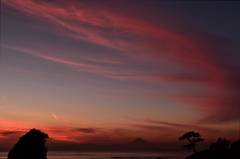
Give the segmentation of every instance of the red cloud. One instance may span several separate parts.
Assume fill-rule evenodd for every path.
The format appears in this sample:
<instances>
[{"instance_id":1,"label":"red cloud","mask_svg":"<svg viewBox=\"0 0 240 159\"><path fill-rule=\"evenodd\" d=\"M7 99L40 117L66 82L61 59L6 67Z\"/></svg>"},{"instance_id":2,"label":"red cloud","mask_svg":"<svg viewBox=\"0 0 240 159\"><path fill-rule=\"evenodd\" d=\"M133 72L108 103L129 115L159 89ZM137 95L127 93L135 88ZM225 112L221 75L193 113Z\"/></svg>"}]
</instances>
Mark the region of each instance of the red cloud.
<instances>
[{"instance_id":1,"label":"red cloud","mask_svg":"<svg viewBox=\"0 0 240 159\"><path fill-rule=\"evenodd\" d=\"M100 74L112 78L149 81L155 81L162 85L167 82L171 84L185 84L187 89L181 89L182 93L173 96L180 97L181 101L192 105L199 109L203 109L211 115L202 119L199 123L218 123L232 120L236 120L239 115L237 109L239 109L239 74L235 77L231 67L225 67L224 63L217 57L220 55L224 57L228 57L229 50L226 46L230 43L224 38L199 30L186 22L182 22L173 17L169 17L172 21L176 21L176 27L173 27L162 19L163 23L156 26L146 22L133 11L127 10L123 13L117 5L110 4L114 7L108 7L99 3L89 5L87 2L67 1L56 1L8 0L2 0L3 4L20 11L30 18L34 17L46 24L52 23L55 28L49 28L45 30L81 41L87 41L87 42L112 48L123 53L123 59L131 59L127 62L115 64L110 58L106 60L113 66L105 66L97 64L80 63L64 58L49 56L43 53L32 52L22 48L13 48L49 60L66 65L77 71L84 71L96 74ZM102 60L95 60L95 62L101 62ZM193 83L195 88L190 88ZM188 28L188 31L180 28ZM163 66L167 68L162 70ZM173 71L169 71L171 67Z\"/></svg>"}]
</instances>

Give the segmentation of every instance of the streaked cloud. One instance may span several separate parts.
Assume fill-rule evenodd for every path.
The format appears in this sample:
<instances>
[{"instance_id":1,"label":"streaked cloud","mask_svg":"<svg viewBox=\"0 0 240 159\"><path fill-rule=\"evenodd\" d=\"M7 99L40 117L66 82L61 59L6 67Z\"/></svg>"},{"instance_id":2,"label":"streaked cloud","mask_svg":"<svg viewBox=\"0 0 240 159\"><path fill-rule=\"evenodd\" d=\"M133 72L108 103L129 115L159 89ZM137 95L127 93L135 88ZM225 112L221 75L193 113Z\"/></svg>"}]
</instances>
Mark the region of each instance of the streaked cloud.
<instances>
[{"instance_id":1,"label":"streaked cloud","mask_svg":"<svg viewBox=\"0 0 240 159\"><path fill-rule=\"evenodd\" d=\"M5 40L3 39L1 46L11 60L16 55L27 57L19 65L11 66L11 62L5 62L3 68L6 72L11 71L26 74L33 74L39 77L45 77L45 83L51 83L47 79L50 73L62 72L52 83L61 79L58 85L67 84L75 87L68 92L63 92L67 102L86 103L94 107L81 107L86 112L95 112L99 120L104 114L104 118L124 113L117 111L121 109L127 112L129 107L134 107L137 112L131 112L133 116L123 118L127 120L117 120L124 126L114 127L115 123L110 126L98 124L74 126L70 124L57 125L39 124L54 140L59 141L83 143L92 142L100 143L105 142L109 143L126 141L132 139L134 134L138 133L143 136L147 136L143 130L148 133L163 132L160 134L175 134L177 129L186 130L197 130L205 132L218 130L220 129L209 129L209 125L218 126L222 124L238 121L239 115L240 78L238 62L235 58L231 40L221 35L217 35L199 27L181 15L176 14L173 9L165 9L161 5L156 8L157 12L146 12L146 15L142 16L146 7L142 4L150 2L141 2L140 6L135 6L134 2L122 1L75 1L53 0L49 1L43 0L36 1L32 0L2 0L3 12L9 14L17 19L22 18L21 24L23 28L37 34L46 33L48 38L30 38L30 33L9 34ZM187 111L191 113L202 112L203 116L194 118L187 124L179 122L167 122L160 117L166 112L161 112L164 108L171 114L181 111ZM37 124L32 122L2 118L0 124L5 126L2 136L27 129ZM30 64L22 67L27 62L39 62L38 69L29 68ZM143 111L158 112L160 116L155 118ZM58 119L55 114L50 113L49 117ZM84 78L87 83L76 83ZM48 66L43 68L45 62L53 64ZM139 118L143 114L150 118ZM173 120L177 120L177 116L172 116ZM54 66L51 72L47 69ZM31 104L25 107L33 108ZM144 109L139 108L146 104ZM7 97L1 96L5 101ZM84 96L80 101L79 96ZM68 111L73 114L73 109ZM54 100L49 97L48 101ZM43 92L48 93L44 88ZM67 71L71 72L66 75ZM19 130L22 126L23 130Z\"/></svg>"},{"instance_id":2,"label":"streaked cloud","mask_svg":"<svg viewBox=\"0 0 240 159\"><path fill-rule=\"evenodd\" d=\"M75 131L86 133L95 133L100 130L99 129L99 128L77 128Z\"/></svg>"},{"instance_id":3,"label":"streaked cloud","mask_svg":"<svg viewBox=\"0 0 240 159\"><path fill-rule=\"evenodd\" d=\"M7 100L8 99L4 96L0 95L3 99Z\"/></svg>"}]
</instances>

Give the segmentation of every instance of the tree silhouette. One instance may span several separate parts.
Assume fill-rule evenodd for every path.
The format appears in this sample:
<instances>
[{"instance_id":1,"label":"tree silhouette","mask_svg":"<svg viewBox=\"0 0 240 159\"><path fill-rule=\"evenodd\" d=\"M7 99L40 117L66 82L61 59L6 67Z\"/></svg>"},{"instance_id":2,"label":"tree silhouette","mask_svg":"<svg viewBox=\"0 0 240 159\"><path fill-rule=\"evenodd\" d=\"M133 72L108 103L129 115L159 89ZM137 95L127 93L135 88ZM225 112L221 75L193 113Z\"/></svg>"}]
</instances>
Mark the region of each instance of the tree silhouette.
<instances>
[{"instance_id":1,"label":"tree silhouette","mask_svg":"<svg viewBox=\"0 0 240 159\"><path fill-rule=\"evenodd\" d=\"M236 141L231 144L231 150L233 150L239 152L240 152L240 139Z\"/></svg>"},{"instance_id":2,"label":"tree silhouette","mask_svg":"<svg viewBox=\"0 0 240 159\"><path fill-rule=\"evenodd\" d=\"M180 136L179 141L186 140L187 140L191 143L187 145L182 146L188 148L189 150L193 149L194 150L194 154L196 154L196 152L195 148L196 144L194 143L198 142L203 141L205 140L199 137L202 137L198 134L200 133L196 133L193 131L192 131L185 133L181 138Z\"/></svg>"},{"instance_id":3,"label":"tree silhouette","mask_svg":"<svg viewBox=\"0 0 240 159\"><path fill-rule=\"evenodd\" d=\"M217 142L216 143L212 143L209 148L210 150L215 151L223 151L228 149L230 142L231 141L224 139L226 138L221 139L223 138L219 137Z\"/></svg>"}]
</instances>

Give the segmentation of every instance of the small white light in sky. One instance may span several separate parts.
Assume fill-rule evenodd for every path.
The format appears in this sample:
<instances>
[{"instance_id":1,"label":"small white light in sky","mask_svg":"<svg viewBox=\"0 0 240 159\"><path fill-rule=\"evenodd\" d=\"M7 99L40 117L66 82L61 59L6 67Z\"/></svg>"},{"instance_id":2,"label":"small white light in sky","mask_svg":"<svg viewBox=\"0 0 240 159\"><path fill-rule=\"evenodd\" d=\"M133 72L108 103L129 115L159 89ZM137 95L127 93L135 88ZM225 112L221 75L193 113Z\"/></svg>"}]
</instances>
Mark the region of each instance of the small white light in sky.
<instances>
[{"instance_id":1,"label":"small white light in sky","mask_svg":"<svg viewBox=\"0 0 240 159\"><path fill-rule=\"evenodd\" d=\"M58 120L57 116L54 114L53 113L54 118Z\"/></svg>"}]
</instances>

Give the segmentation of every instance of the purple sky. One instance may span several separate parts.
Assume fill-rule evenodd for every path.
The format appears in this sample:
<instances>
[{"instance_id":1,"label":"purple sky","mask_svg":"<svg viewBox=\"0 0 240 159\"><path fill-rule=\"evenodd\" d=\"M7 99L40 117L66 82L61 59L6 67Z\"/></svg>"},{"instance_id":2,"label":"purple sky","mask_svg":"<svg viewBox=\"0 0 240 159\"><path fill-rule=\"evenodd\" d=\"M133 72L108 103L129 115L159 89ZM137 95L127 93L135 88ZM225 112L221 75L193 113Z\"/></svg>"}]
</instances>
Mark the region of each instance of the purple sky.
<instances>
[{"instance_id":1,"label":"purple sky","mask_svg":"<svg viewBox=\"0 0 240 159\"><path fill-rule=\"evenodd\" d=\"M231 1L205 2L143 1L87 1L63 0L1 0L1 59L0 82L0 142L14 141L31 128L36 127L49 134L52 139L57 140L81 143L122 143L130 141L137 137L142 137L150 141L159 143L178 142L178 138L187 131L197 131L208 141L215 140L219 137L225 137L234 140L238 138L239 132L240 60L240 26L239 15L240 2Z\"/></svg>"}]
</instances>

